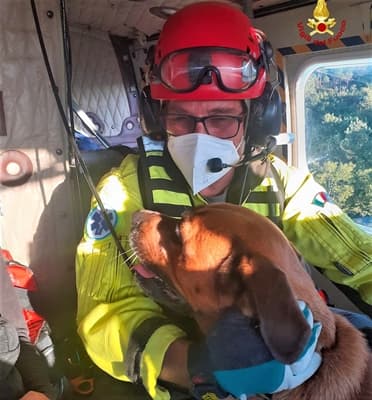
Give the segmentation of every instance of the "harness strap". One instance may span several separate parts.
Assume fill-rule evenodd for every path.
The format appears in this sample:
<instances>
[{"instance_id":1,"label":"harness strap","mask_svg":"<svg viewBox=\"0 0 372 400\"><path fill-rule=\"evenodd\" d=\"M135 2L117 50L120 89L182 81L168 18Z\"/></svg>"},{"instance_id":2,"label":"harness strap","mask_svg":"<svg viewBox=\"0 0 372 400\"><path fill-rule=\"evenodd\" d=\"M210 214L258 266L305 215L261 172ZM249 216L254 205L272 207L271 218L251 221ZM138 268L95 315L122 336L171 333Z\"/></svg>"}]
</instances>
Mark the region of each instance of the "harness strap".
<instances>
[{"instance_id":1,"label":"harness strap","mask_svg":"<svg viewBox=\"0 0 372 400\"><path fill-rule=\"evenodd\" d=\"M267 217L279 227L281 228L282 226L281 218L284 207L284 190L280 181L279 180L277 172L273 173L275 169L270 165L266 176L258 187L253 188L246 201L243 205L244 207L249 208Z\"/></svg>"},{"instance_id":2,"label":"harness strap","mask_svg":"<svg viewBox=\"0 0 372 400\"><path fill-rule=\"evenodd\" d=\"M146 136L143 136L137 139L140 157L138 170L139 172L139 184L144 205L145 208L156 211L161 212L173 217L179 217L184 211L193 207L193 201L184 178L181 173L173 163L169 155L164 149L164 142L153 140Z\"/></svg>"},{"instance_id":3,"label":"harness strap","mask_svg":"<svg viewBox=\"0 0 372 400\"><path fill-rule=\"evenodd\" d=\"M273 164L270 164L270 172L277 186L277 199L279 202L281 213L282 213L284 209L285 197L285 191L282 180L281 179L277 170Z\"/></svg>"}]
</instances>

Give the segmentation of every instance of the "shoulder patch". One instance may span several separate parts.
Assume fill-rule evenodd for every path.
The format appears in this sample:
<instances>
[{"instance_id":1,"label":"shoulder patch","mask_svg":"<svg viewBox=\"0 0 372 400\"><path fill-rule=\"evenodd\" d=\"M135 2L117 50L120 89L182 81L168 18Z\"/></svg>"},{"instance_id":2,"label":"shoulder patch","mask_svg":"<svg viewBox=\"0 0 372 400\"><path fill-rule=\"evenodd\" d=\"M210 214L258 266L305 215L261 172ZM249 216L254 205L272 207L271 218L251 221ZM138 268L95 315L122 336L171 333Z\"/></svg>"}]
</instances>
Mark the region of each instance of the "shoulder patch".
<instances>
[{"instance_id":1,"label":"shoulder patch","mask_svg":"<svg viewBox=\"0 0 372 400\"><path fill-rule=\"evenodd\" d=\"M104 215L101 210L97 206L89 212L86 223L86 232L89 237L93 239L103 239L111 234L110 230L106 222ZM111 209L106 209L107 214L114 228L118 221L118 216L116 211Z\"/></svg>"}]
</instances>

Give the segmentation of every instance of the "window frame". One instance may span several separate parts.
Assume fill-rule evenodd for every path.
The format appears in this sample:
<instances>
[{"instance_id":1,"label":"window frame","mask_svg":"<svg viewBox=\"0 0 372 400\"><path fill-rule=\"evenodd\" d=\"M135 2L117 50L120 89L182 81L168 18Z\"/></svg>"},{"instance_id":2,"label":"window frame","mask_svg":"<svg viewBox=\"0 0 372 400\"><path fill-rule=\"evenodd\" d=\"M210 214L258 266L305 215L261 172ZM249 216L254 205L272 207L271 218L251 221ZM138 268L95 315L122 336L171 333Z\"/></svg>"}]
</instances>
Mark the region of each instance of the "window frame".
<instances>
[{"instance_id":1,"label":"window frame","mask_svg":"<svg viewBox=\"0 0 372 400\"><path fill-rule=\"evenodd\" d=\"M359 63L365 62L371 59L372 55L372 44L368 43L363 45L354 46L301 53L292 54L284 56L285 72L285 87L287 108L286 106L287 132L295 132L295 140L289 153L288 164L308 170L306 151L305 114L305 106L304 91L306 82L311 73L320 66L323 67L329 65L348 63L353 60Z\"/></svg>"}]
</instances>

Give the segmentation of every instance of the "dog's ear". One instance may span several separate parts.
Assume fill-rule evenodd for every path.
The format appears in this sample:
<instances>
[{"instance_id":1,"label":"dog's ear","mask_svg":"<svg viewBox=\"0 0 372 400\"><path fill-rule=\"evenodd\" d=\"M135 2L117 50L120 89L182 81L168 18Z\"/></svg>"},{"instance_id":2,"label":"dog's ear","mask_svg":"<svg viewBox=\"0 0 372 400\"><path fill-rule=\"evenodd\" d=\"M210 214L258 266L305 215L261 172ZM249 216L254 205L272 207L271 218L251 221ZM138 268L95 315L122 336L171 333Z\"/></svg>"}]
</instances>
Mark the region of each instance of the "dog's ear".
<instances>
[{"instance_id":1,"label":"dog's ear","mask_svg":"<svg viewBox=\"0 0 372 400\"><path fill-rule=\"evenodd\" d=\"M243 257L239 268L243 279L244 291L249 298L251 304L255 310L260 323L260 328L262 336L273 356L278 360L286 364L290 364L297 360L308 340L311 332L310 328L299 307L290 287L287 279L284 273L269 260L260 256L254 256L252 257Z\"/></svg>"}]
</instances>

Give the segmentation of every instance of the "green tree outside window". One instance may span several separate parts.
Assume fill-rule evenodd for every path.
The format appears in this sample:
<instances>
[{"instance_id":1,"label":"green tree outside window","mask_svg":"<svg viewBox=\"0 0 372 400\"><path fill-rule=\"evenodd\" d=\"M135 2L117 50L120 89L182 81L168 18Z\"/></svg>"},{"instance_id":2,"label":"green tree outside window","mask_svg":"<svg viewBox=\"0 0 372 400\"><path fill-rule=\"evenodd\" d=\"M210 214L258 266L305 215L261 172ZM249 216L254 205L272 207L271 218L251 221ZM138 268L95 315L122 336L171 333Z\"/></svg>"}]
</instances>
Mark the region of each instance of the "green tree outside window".
<instances>
[{"instance_id":1,"label":"green tree outside window","mask_svg":"<svg viewBox=\"0 0 372 400\"><path fill-rule=\"evenodd\" d=\"M318 67L310 76L305 85L306 152L309 170L313 173L316 178L327 190L336 203L353 218L365 225L372 227L372 61L368 64L357 64L353 66L330 66Z\"/></svg>"}]
</instances>

